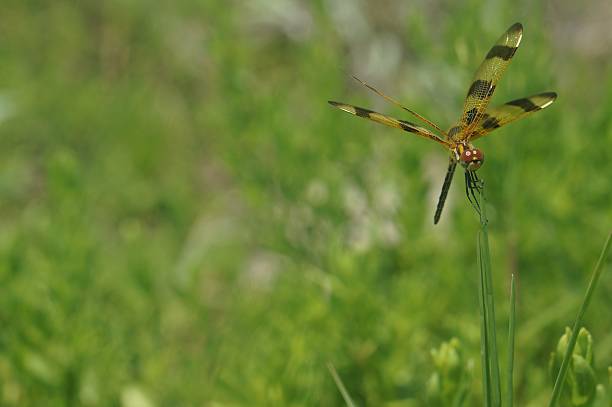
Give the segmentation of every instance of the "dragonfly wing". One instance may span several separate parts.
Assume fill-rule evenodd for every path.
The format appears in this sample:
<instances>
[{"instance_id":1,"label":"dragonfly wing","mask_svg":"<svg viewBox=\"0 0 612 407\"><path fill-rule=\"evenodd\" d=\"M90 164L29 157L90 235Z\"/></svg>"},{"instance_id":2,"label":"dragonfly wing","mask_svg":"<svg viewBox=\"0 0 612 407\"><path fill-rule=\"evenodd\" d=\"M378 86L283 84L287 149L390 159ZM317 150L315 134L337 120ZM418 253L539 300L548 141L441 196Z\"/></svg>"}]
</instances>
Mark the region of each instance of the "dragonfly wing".
<instances>
[{"instance_id":1,"label":"dragonfly wing","mask_svg":"<svg viewBox=\"0 0 612 407\"><path fill-rule=\"evenodd\" d=\"M339 109L354 115L368 119L385 125L403 130L434 141L445 146L450 146L450 143L441 139L429 130L414 123L398 119L367 109L348 104L332 101L328 101L331 105Z\"/></svg>"},{"instance_id":2,"label":"dragonfly wing","mask_svg":"<svg viewBox=\"0 0 612 407\"><path fill-rule=\"evenodd\" d=\"M445 137L448 137L447 133L439 127L437 125L421 115L404 106L394 99L388 96L372 86L357 77L353 75L353 78L360 83L386 100L395 105L408 112L437 130L439 133Z\"/></svg>"},{"instance_id":3,"label":"dragonfly wing","mask_svg":"<svg viewBox=\"0 0 612 407\"><path fill-rule=\"evenodd\" d=\"M522 36L523 28L520 23L515 23L501 36L487 54L477 71L467 94L461 119L461 125L462 131L460 134L463 138L467 137L476 126L487 107L493 93L499 80L505 71L516 51L520 43Z\"/></svg>"},{"instance_id":4,"label":"dragonfly wing","mask_svg":"<svg viewBox=\"0 0 612 407\"><path fill-rule=\"evenodd\" d=\"M481 116L481 119L473 131L470 135L469 139L474 140L484 136L496 129L514 121L521 119L533 113L543 109L551 105L555 100L558 95L554 92L546 92L523 98L517 99L506 103L502 105L490 108Z\"/></svg>"}]
</instances>

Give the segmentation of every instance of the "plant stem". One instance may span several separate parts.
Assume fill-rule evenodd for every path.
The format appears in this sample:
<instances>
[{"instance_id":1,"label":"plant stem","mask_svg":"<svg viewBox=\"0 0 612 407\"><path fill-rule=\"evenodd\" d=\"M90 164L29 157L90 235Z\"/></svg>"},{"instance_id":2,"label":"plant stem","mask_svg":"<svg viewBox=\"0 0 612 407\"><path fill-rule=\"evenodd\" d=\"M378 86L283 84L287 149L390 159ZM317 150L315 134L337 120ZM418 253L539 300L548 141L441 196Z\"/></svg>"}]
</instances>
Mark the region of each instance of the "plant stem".
<instances>
[{"instance_id":1,"label":"plant stem","mask_svg":"<svg viewBox=\"0 0 612 407\"><path fill-rule=\"evenodd\" d=\"M489 243L488 238L488 221L486 217L486 204L483 185L479 188L480 202L480 223L481 227L478 237L478 253L479 265L481 276L481 305L482 317L484 328L481 337L481 343L483 358L483 373L487 377L483 377L485 397L485 406L489 406L497 407L501 406L501 391L495 322L495 315L493 285L491 273L491 267Z\"/></svg>"},{"instance_id":2,"label":"plant stem","mask_svg":"<svg viewBox=\"0 0 612 407\"><path fill-rule=\"evenodd\" d=\"M334 380L336 385L340 392L347 406L352 407L356 407L350 396L341 379L332 363L328 361L327 366Z\"/></svg>"},{"instance_id":3,"label":"plant stem","mask_svg":"<svg viewBox=\"0 0 612 407\"><path fill-rule=\"evenodd\" d=\"M582 304L580 308L573 327L571 336L560 369L556 378L549 407L553 407L557 405L560 396L564 385L570 359L577 340L579 330L586 310L589 305L595 288L602 273L603 267L609 251L612 240L612 231L608 236L594 270Z\"/></svg>"},{"instance_id":4,"label":"plant stem","mask_svg":"<svg viewBox=\"0 0 612 407\"><path fill-rule=\"evenodd\" d=\"M485 407L491 407L491 378L489 360L489 352L487 334L487 323L486 308L484 274L482 265L480 235L477 242L478 252L478 263L480 272L479 279L479 302L481 317L481 358L483 387L483 398Z\"/></svg>"},{"instance_id":5,"label":"plant stem","mask_svg":"<svg viewBox=\"0 0 612 407\"><path fill-rule=\"evenodd\" d=\"M508 337L508 357L506 397L506 403L507 407L513 407L513 378L514 356L515 326L515 306L516 302L515 293L515 278L514 273L511 276L510 299L509 324Z\"/></svg>"}]
</instances>

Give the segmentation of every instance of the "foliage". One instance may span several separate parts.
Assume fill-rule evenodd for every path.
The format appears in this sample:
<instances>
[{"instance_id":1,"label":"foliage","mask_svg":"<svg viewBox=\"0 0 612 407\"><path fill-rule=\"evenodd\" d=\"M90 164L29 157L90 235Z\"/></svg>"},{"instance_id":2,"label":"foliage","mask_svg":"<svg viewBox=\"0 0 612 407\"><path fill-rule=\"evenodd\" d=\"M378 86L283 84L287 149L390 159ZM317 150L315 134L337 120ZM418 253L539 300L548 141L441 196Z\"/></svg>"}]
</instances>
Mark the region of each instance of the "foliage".
<instances>
[{"instance_id":1,"label":"foliage","mask_svg":"<svg viewBox=\"0 0 612 407\"><path fill-rule=\"evenodd\" d=\"M581 328L579 332L575 348L573 350L565 385L560 398L560 406L582 406L605 407L612 405L610 399L610 390L606 384L599 384L595 372L595 362L593 352L593 340L591 335L585 328ZM568 344L571 334L571 329L567 326L565 332L559 340L556 351L551 353L549 367L550 377L554 380L557 376L560 369L563 357L568 349Z\"/></svg>"},{"instance_id":2,"label":"foliage","mask_svg":"<svg viewBox=\"0 0 612 407\"><path fill-rule=\"evenodd\" d=\"M448 342L442 343L439 348L431 349L434 370L427 383L428 404L434 406L459 406L466 405L467 393L472 376L473 364L472 360L465 361L462 352L461 345L457 338L453 338Z\"/></svg>"},{"instance_id":3,"label":"foliage","mask_svg":"<svg viewBox=\"0 0 612 407\"><path fill-rule=\"evenodd\" d=\"M487 160L479 175L487 182L490 248L496 298L507 292L511 273L517 274L516 406L541 406L548 400L547 355L581 299L586 269L612 223L609 175L612 171L612 78L607 19L593 18L609 4L598 0L576 10L575 2L557 1L554 7L528 1L454 2L272 1L92 2L6 0L0 16L0 402L4 405L339 405L343 401L325 367L331 361L357 405L426 406L427 379L434 371L428 351L457 336L466 358L479 360L477 270L472 237L479 225L458 181L452 189L440 225L432 226L433 210L446 167L446 154L433 143L334 111L325 102L333 98L404 117L349 79L355 73L440 125L448 126L457 118L471 75L491 43L509 24L520 20L526 29L522 44L496 92L493 104L549 89L560 93L554 106L479 141ZM596 353L604 365L612 359L612 320L601 316L610 306L612 281L603 278L585 321L597 342ZM478 403L480 372L476 368L469 394ZM508 309L498 307L497 321L507 321Z\"/></svg>"}]
</instances>

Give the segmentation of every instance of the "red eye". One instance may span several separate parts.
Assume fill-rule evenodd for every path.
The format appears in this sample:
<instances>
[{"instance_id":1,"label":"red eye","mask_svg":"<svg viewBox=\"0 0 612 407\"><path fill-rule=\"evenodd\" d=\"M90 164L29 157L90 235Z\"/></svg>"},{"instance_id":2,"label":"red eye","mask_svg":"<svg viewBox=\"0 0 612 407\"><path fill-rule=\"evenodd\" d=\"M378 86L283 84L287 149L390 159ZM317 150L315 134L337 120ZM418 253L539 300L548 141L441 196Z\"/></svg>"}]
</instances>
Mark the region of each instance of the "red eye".
<instances>
[{"instance_id":1,"label":"red eye","mask_svg":"<svg viewBox=\"0 0 612 407\"><path fill-rule=\"evenodd\" d=\"M463 165L464 166L472 170L478 169L482 164L484 160L484 156L481 150L477 149L467 149L463 151L460 157L460 160Z\"/></svg>"}]
</instances>

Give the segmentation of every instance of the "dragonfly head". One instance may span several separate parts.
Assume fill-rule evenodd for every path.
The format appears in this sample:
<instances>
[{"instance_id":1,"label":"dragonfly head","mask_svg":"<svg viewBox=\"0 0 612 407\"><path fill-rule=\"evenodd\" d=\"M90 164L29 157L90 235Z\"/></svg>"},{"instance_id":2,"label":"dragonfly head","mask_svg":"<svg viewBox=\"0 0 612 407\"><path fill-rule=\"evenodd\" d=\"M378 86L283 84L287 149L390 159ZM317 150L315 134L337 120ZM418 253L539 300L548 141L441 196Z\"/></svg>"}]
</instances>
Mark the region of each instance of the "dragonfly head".
<instances>
[{"instance_id":1,"label":"dragonfly head","mask_svg":"<svg viewBox=\"0 0 612 407\"><path fill-rule=\"evenodd\" d=\"M484 155L480 149L474 148L465 148L462 152L459 158L460 163L465 169L470 171L474 171L480 168L484 161Z\"/></svg>"}]
</instances>

